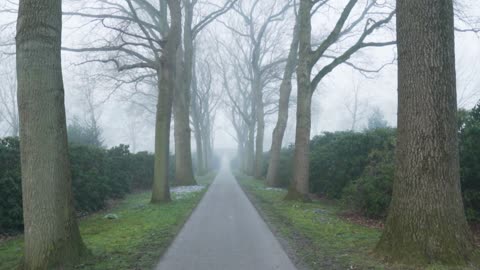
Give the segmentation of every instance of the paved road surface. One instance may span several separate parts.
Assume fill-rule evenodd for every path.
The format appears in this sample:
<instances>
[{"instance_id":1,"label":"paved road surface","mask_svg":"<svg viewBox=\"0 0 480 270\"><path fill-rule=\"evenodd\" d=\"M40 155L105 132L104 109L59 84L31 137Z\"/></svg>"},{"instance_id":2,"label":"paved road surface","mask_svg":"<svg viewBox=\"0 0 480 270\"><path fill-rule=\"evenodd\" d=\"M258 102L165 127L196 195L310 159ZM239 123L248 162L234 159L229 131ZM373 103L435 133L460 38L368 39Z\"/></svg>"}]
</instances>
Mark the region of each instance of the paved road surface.
<instances>
[{"instance_id":1,"label":"paved road surface","mask_svg":"<svg viewBox=\"0 0 480 270\"><path fill-rule=\"evenodd\" d=\"M286 270L294 270L295 268L277 240L257 212L237 183L228 167L229 162L224 160L223 165L215 180L192 215L158 264L156 270L269 270L273 269Z\"/></svg>"}]
</instances>

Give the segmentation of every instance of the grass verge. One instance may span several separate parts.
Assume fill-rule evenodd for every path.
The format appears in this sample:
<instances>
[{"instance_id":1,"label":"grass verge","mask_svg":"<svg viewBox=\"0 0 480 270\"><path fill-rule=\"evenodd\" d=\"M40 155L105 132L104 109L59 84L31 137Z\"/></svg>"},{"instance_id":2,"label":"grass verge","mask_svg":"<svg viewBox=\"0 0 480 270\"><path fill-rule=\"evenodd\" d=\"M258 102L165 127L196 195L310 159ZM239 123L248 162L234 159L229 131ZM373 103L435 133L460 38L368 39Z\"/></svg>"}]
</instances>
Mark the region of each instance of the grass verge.
<instances>
[{"instance_id":1,"label":"grass verge","mask_svg":"<svg viewBox=\"0 0 480 270\"><path fill-rule=\"evenodd\" d=\"M479 269L475 267L458 268L433 265L426 267L414 267L403 265L395 265L387 264L375 258L371 252L381 235L381 230L364 226L350 222L341 216L342 208L330 202L316 201L306 203L295 201L283 201L287 190L266 188L262 182L241 174L235 173L236 178L252 202L269 225L272 230L286 245L287 252L299 269L327 269L331 270L340 269L384 269L395 270L426 269L430 270Z\"/></svg>"},{"instance_id":2,"label":"grass verge","mask_svg":"<svg viewBox=\"0 0 480 270\"><path fill-rule=\"evenodd\" d=\"M149 191L127 195L125 199L111 209L93 214L80 221L80 230L84 241L92 253L91 257L85 259L82 264L75 266L75 269L115 270L124 269L152 269L171 242L200 200L207 189L201 191L178 195L172 194L172 202L160 205L149 204L151 192ZM0 243L0 270L10 270L16 268L21 258L23 249L23 239L21 235L17 237ZM214 180L215 172L197 179L199 184L208 185ZM105 215L111 213L117 215L119 219L106 219Z\"/></svg>"}]
</instances>

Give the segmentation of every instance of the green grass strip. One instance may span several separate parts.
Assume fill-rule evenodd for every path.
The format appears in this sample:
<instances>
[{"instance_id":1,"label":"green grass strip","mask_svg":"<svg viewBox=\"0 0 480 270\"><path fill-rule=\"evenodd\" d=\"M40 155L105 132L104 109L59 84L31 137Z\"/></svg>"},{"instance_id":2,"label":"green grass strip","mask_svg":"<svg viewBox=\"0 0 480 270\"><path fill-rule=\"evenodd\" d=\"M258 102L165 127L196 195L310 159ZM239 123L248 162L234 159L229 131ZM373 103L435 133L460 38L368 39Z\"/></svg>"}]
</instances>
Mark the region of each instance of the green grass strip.
<instances>
[{"instance_id":1,"label":"green grass strip","mask_svg":"<svg viewBox=\"0 0 480 270\"><path fill-rule=\"evenodd\" d=\"M386 264L374 256L372 251L381 235L381 230L364 226L350 222L340 216L342 209L334 203L322 201L315 201L307 203L295 201L283 201L287 190L266 188L263 182L241 174L236 173L237 180L276 235L286 243L286 249L300 269L326 269L330 270L341 269L390 269L394 270L407 269L449 270L458 269L479 269L475 267L465 268L456 268L433 265L418 267Z\"/></svg>"},{"instance_id":2,"label":"green grass strip","mask_svg":"<svg viewBox=\"0 0 480 270\"><path fill-rule=\"evenodd\" d=\"M125 199L112 209L94 214L80 221L80 228L83 239L93 255L85 259L83 263L75 267L75 269L113 270L128 269L152 269L156 264L165 250L170 244L206 191L206 188L201 191L184 194L180 196L173 195L173 199L170 203L158 205L149 204L151 192L149 191L127 195ZM10 270L16 268L22 256L23 238L19 236L13 239L0 243L0 270ZM201 185L208 185L214 178L216 174L210 174L197 180ZM110 213L117 215L119 219L106 219L105 215Z\"/></svg>"}]
</instances>

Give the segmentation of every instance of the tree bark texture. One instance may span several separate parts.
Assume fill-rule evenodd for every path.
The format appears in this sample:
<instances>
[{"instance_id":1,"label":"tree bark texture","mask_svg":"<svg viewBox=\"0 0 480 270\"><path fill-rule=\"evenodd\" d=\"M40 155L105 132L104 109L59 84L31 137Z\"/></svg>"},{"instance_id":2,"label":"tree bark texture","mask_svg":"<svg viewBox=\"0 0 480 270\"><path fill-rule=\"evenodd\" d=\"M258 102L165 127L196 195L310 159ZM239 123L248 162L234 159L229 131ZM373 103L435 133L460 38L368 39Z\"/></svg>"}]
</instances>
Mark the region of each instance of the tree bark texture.
<instances>
[{"instance_id":1,"label":"tree bark texture","mask_svg":"<svg viewBox=\"0 0 480 270\"><path fill-rule=\"evenodd\" d=\"M204 175L206 172L206 168L204 158L204 152L203 145L202 132L200 120L200 113L197 107L197 106L196 102L192 102L192 119L194 130L194 134L196 146L196 154L197 158L196 162L197 166L197 173L200 175ZM195 87L195 81L191 86Z\"/></svg>"},{"instance_id":2,"label":"tree bark texture","mask_svg":"<svg viewBox=\"0 0 480 270\"><path fill-rule=\"evenodd\" d=\"M193 173L193 167L191 149L191 136L189 108L190 106L190 95L189 84L185 80L188 67L184 63L179 56L179 59L177 59L178 67L177 71L179 71L176 86L174 101L174 127L175 149L175 183L178 185L194 185L196 184ZM179 53L178 56L183 55L183 53Z\"/></svg>"},{"instance_id":3,"label":"tree bark texture","mask_svg":"<svg viewBox=\"0 0 480 270\"><path fill-rule=\"evenodd\" d=\"M304 67L299 65L297 69L298 83L297 111L296 116L297 117L295 143L293 171L293 180L287 194L286 199L290 199L297 200L297 199L306 200L309 192L309 182L310 144L311 112L312 91L302 91L299 89L310 89L310 83L309 79L303 71Z\"/></svg>"},{"instance_id":4,"label":"tree bark texture","mask_svg":"<svg viewBox=\"0 0 480 270\"><path fill-rule=\"evenodd\" d=\"M185 17L183 36L184 49L182 56L179 60L181 72L178 76L177 90L175 91L174 110L174 114L175 120L174 125L175 147L175 182L179 185L196 185L193 172L193 167L191 147L190 110L190 88L192 79L193 63L193 52L192 21L193 11L190 1L183 1L184 5Z\"/></svg>"},{"instance_id":5,"label":"tree bark texture","mask_svg":"<svg viewBox=\"0 0 480 270\"><path fill-rule=\"evenodd\" d=\"M61 58L62 6L60 0L20 0L19 4L16 43L16 48L18 91L18 105L20 120L20 136L22 187L24 226L24 252L23 269L41 269L62 268L78 261L87 251L82 241L75 216L72 189L70 165L68 151Z\"/></svg>"},{"instance_id":6,"label":"tree bark texture","mask_svg":"<svg viewBox=\"0 0 480 270\"><path fill-rule=\"evenodd\" d=\"M465 218L460 186L458 146L456 128L456 89L454 43L454 20L452 0L397 0L397 32L399 63L398 68L398 135L396 153L395 175L392 200L384 232L375 250L391 260L415 264L440 263L455 265L467 262L473 250L472 238Z\"/></svg>"},{"instance_id":7,"label":"tree bark texture","mask_svg":"<svg viewBox=\"0 0 480 270\"><path fill-rule=\"evenodd\" d=\"M278 175L280 163L280 154L284 135L288 120L288 115L290 96L292 88L292 78L297 62L299 37L298 39L298 28L296 22L293 32L293 36L282 80L279 90L280 93L278 115L277 122L272 134L272 142L270 152L269 163L267 172L266 183L268 186L277 187L279 183Z\"/></svg>"},{"instance_id":8,"label":"tree bark texture","mask_svg":"<svg viewBox=\"0 0 480 270\"><path fill-rule=\"evenodd\" d=\"M205 126L203 132L202 138L203 142L203 150L204 158L203 156L204 166L205 168L208 172L211 168L212 152L212 145L211 138L210 133L211 135L210 128L211 123L210 125L209 115L207 115L205 120L206 120Z\"/></svg>"},{"instance_id":9,"label":"tree bark texture","mask_svg":"<svg viewBox=\"0 0 480 270\"><path fill-rule=\"evenodd\" d=\"M306 199L309 191L309 171L310 151L309 146L310 140L311 118L311 114L312 88L310 78L312 67L310 57L311 47L310 43L311 37L311 30L310 11L312 7L312 1L302 0L300 3L298 18L299 52L299 56L297 70L297 84L298 98L297 96L296 128L293 177L286 199Z\"/></svg>"},{"instance_id":10,"label":"tree bark texture","mask_svg":"<svg viewBox=\"0 0 480 270\"><path fill-rule=\"evenodd\" d=\"M255 109L257 126L255 142L255 151L254 172L254 176L257 180L263 177L263 147L265 124L265 117L263 99L263 91L261 83L261 79L259 75L259 77L254 78L254 91L256 106L256 111Z\"/></svg>"},{"instance_id":11,"label":"tree bark texture","mask_svg":"<svg viewBox=\"0 0 480 270\"><path fill-rule=\"evenodd\" d=\"M175 86L176 70L176 60L177 50L181 40L181 13L180 0L168 0L168 4L171 18L171 23L167 40L160 62L161 67L157 74L159 78L159 91L156 116L155 141L155 155L154 174L151 203L155 203L166 202L170 201L169 180L168 170L169 166L169 149L170 127L172 112L172 105Z\"/></svg>"}]
</instances>

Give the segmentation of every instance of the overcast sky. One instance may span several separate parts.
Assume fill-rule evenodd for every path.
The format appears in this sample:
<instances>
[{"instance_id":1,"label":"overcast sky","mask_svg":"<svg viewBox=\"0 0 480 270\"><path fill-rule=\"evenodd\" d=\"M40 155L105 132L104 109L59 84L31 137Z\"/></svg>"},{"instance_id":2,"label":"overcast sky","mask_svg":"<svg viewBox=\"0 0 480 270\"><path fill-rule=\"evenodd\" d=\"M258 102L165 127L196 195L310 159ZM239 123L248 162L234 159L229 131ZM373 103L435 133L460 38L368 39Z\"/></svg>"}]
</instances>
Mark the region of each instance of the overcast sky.
<instances>
[{"instance_id":1,"label":"overcast sky","mask_svg":"<svg viewBox=\"0 0 480 270\"><path fill-rule=\"evenodd\" d=\"M75 117L80 118L85 117L85 91L92 89L99 121L103 131L104 142L108 146L122 144L132 144L132 140L136 141L136 151L144 150L152 151L154 144L154 116L151 112L132 103L131 100L148 102L150 107L155 104L155 99L147 96L133 98L131 89L116 88L110 80L101 78L103 74L113 75L112 67L96 64L77 65L86 57L75 53L63 52L63 61L66 95L67 118L70 122ZM322 81L315 93L312 108L312 137L325 131L348 130L351 125L351 119L347 107L352 104L354 90L358 88L361 119L356 130L364 129L369 115L374 108L380 108L390 126L396 126L397 98L397 87L396 64L387 66L372 78L367 78L347 65L338 67ZM457 75L459 106L470 108L480 99L480 39L477 34L456 32ZM79 22L71 18L64 21L64 45L73 46L84 45L94 41L102 32L95 32L90 27L77 29ZM236 143L232 136L235 132L224 112L224 108L220 106L216 114L215 127L215 148L236 148ZM395 47L375 49L366 49L352 59L365 67L375 68L392 61L395 56ZM213 23L200 38L200 43L215 42L214 39L229 39L224 24L235 20L233 13L229 13L221 19L223 23ZM314 17L312 25L313 37L320 36L322 31L329 29L329 25L338 15L338 11L332 8L327 15L323 14L321 18ZM2 56L0 60L0 76L13 76L13 57ZM480 5L475 0L461 1L470 17L480 19ZM292 107L285 138L286 144L293 142L295 129L294 116L294 107ZM284 21L282 44L285 53L288 47L293 20ZM268 116L265 137L265 150L270 146L271 134L276 116ZM0 31L0 42L12 42L14 27L9 27ZM80 3L87 5L93 1L71 1L64 1L64 10L71 9ZM14 20L15 15L0 13L0 23L4 24ZM376 39L391 40L395 33L386 31L374 37ZM201 45L208 53L204 54L208 56L213 51L209 46ZM0 135L4 134L6 126L0 123ZM0 0L0 9L6 5L4 0ZM216 81L217 92L221 90ZM340 7L343 0L336 2ZM134 129L135 136L131 134ZM0 50L6 50L4 46Z\"/></svg>"}]
</instances>

